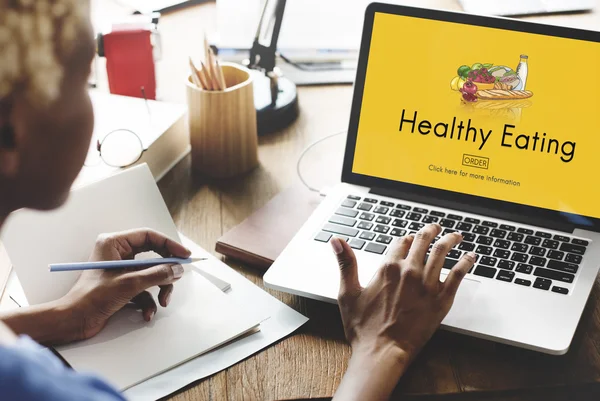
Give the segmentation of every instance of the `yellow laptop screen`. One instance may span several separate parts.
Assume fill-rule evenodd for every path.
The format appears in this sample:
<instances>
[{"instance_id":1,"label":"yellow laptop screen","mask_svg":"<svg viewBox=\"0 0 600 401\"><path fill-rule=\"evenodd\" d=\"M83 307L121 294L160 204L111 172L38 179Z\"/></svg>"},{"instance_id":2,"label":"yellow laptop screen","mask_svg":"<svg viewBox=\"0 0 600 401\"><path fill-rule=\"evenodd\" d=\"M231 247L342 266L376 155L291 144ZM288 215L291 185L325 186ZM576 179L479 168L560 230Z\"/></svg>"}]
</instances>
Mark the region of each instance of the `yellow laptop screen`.
<instances>
[{"instance_id":1,"label":"yellow laptop screen","mask_svg":"<svg viewBox=\"0 0 600 401\"><path fill-rule=\"evenodd\" d=\"M591 217L600 217L600 77L597 72L600 62L600 44L591 42L440 21L377 13L374 22L353 165L354 173Z\"/></svg>"}]
</instances>

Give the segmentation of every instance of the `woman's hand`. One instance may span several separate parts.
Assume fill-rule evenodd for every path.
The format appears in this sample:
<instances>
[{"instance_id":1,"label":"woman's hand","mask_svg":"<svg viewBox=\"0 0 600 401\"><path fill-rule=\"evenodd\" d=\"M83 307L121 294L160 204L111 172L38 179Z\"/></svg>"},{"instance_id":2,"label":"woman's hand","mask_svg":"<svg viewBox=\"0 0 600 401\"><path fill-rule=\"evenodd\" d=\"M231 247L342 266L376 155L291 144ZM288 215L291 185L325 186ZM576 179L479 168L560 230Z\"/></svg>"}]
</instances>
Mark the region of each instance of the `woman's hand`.
<instances>
[{"instance_id":1,"label":"woman's hand","mask_svg":"<svg viewBox=\"0 0 600 401\"><path fill-rule=\"evenodd\" d=\"M100 332L110 317L130 302L136 304L141 310L146 321L150 321L157 311L157 304L147 289L156 286L160 287L158 301L162 307L167 307L170 301L174 283L182 277L184 270L181 265L160 265L142 270L96 270L84 271L74 286L64 299L69 308L72 318L79 322L79 331L77 340L90 338ZM99 237L89 261L103 261L132 259L139 253L153 251L164 257L176 257L187 258L192 253L183 246L159 233L148 229L136 230L112 234L104 234Z\"/></svg>"},{"instance_id":2,"label":"woman's hand","mask_svg":"<svg viewBox=\"0 0 600 401\"><path fill-rule=\"evenodd\" d=\"M387 399L401 375L438 328L452 306L455 295L463 278L475 263L475 253L467 253L450 271L444 283L439 280L444 261L449 251L462 241L461 234L455 233L446 235L433 245L430 257L424 261L430 245L442 228L436 224L426 226L414 236L402 237L391 245L383 265L366 288L362 288L359 282L355 255L347 242L332 238L331 243L338 260L341 274L340 290L338 299L346 336L352 347L353 354L348 371L336 396L342 399Z\"/></svg>"}]
</instances>

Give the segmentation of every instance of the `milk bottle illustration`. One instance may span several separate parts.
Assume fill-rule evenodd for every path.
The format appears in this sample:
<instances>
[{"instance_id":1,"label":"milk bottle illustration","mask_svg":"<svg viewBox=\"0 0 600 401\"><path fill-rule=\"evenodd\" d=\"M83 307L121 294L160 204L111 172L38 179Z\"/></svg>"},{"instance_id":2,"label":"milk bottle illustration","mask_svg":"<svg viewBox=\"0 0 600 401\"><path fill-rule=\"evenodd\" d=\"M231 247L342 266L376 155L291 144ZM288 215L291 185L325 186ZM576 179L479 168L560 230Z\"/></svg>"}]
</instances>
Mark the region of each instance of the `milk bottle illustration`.
<instances>
[{"instance_id":1,"label":"milk bottle illustration","mask_svg":"<svg viewBox=\"0 0 600 401\"><path fill-rule=\"evenodd\" d=\"M521 55L519 64L516 69L517 75L519 78L520 82L515 89L518 90L526 90L526 85L528 73L528 56L526 55Z\"/></svg>"}]
</instances>

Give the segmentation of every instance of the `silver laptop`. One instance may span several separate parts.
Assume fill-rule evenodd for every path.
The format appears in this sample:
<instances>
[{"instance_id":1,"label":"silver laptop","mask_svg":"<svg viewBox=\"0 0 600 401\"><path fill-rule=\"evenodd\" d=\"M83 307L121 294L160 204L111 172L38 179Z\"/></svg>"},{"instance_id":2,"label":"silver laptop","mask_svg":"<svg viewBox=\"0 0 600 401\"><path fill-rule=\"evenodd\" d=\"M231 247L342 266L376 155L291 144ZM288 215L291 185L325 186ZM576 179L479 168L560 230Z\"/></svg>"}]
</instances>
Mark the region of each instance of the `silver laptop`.
<instances>
[{"instance_id":1,"label":"silver laptop","mask_svg":"<svg viewBox=\"0 0 600 401\"><path fill-rule=\"evenodd\" d=\"M492 0L459 0L465 12L483 15L515 16L562 13L585 11L592 10L597 3L593 0Z\"/></svg>"},{"instance_id":2,"label":"silver laptop","mask_svg":"<svg viewBox=\"0 0 600 401\"><path fill-rule=\"evenodd\" d=\"M446 232L460 231L465 240L449 253L440 280L466 251L476 251L479 259L462 284L452 310L442 323L445 329L555 355L567 352L600 266L600 188L596 178L600 120L600 81L593 73L600 65L600 33L509 20L373 3L366 13L341 183L333 189L264 276L267 287L335 304L339 285L338 267L328 240L335 236L348 240L358 257L360 282L366 286L380 265L393 239L417 231L427 223L439 223Z\"/></svg>"}]
</instances>

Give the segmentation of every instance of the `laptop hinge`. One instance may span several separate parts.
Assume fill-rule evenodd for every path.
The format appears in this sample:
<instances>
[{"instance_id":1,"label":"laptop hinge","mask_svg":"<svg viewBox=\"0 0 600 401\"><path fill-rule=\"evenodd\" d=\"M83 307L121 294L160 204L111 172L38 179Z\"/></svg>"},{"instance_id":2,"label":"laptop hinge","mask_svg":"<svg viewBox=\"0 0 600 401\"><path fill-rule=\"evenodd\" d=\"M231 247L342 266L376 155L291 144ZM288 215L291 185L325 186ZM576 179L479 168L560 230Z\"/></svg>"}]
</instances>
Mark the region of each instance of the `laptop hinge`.
<instances>
[{"instance_id":1,"label":"laptop hinge","mask_svg":"<svg viewBox=\"0 0 600 401\"><path fill-rule=\"evenodd\" d=\"M377 195L396 198L441 207L452 209L469 213L477 214L491 217L544 228L564 232L571 233L576 229L575 225L560 221L536 218L535 216L528 216L495 209L491 209L475 205L451 201L444 200L412 193L382 189L372 188L369 193Z\"/></svg>"}]
</instances>

